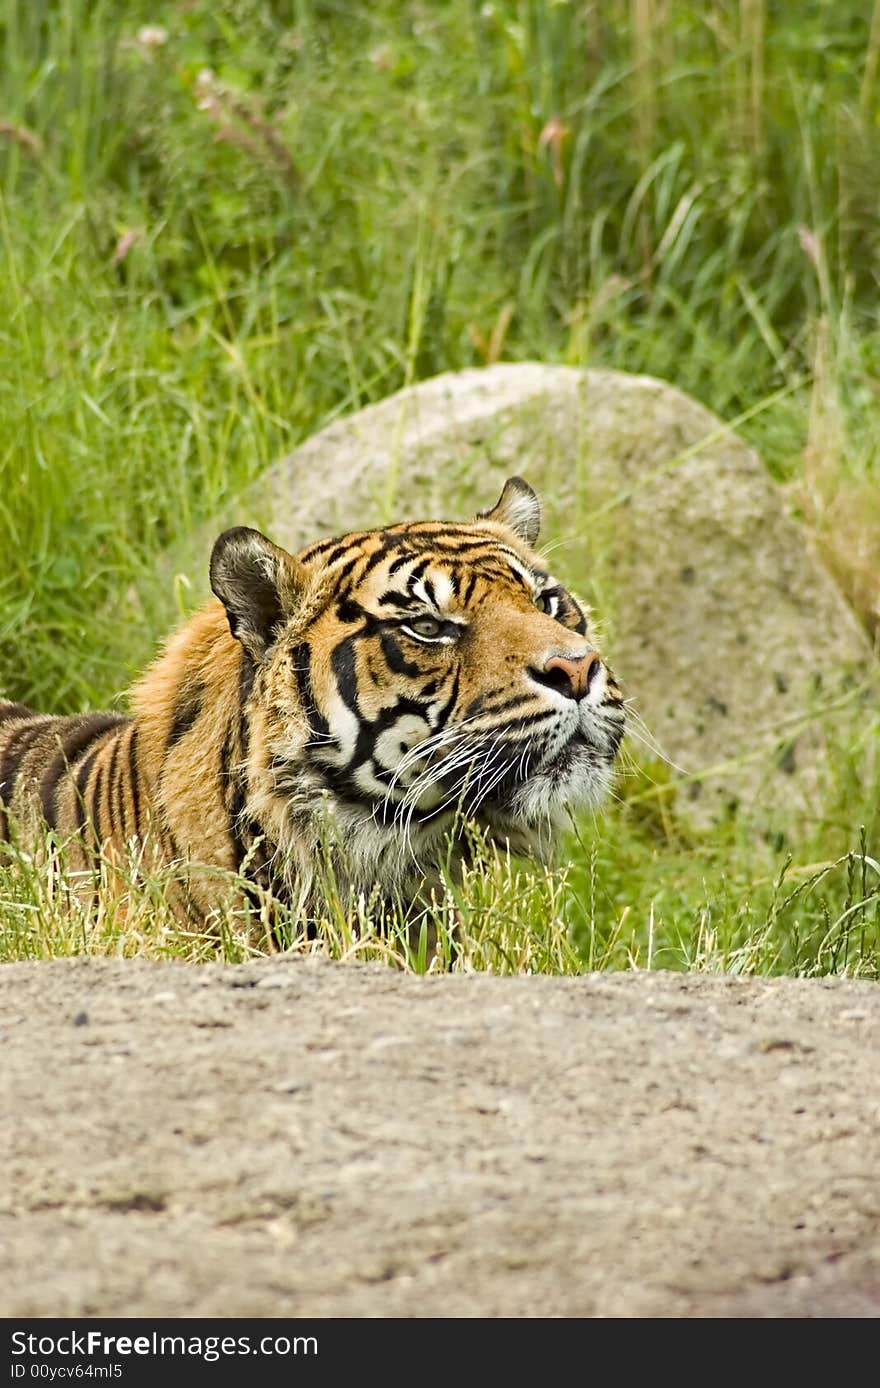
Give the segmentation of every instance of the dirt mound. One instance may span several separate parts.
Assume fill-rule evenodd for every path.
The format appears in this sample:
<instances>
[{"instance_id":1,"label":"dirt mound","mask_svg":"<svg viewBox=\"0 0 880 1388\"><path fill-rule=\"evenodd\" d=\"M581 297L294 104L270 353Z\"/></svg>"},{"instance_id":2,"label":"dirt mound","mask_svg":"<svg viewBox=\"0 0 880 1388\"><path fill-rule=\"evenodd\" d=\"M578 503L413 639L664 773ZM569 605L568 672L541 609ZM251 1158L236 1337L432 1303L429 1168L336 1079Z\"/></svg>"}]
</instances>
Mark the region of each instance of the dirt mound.
<instances>
[{"instance_id":1,"label":"dirt mound","mask_svg":"<svg viewBox=\"0 0 880 1388\"><path fill-rule=\"evenodd\" d=\"M880 1310L880 990L868 983L636 973L578 978L462 976L419 979L382 968L293 959L204 967L84 959L8 966L0 974L0 1027L4 1066L1 1314L115 1316L875 1316Z\"/></svg>"}]
</instances>

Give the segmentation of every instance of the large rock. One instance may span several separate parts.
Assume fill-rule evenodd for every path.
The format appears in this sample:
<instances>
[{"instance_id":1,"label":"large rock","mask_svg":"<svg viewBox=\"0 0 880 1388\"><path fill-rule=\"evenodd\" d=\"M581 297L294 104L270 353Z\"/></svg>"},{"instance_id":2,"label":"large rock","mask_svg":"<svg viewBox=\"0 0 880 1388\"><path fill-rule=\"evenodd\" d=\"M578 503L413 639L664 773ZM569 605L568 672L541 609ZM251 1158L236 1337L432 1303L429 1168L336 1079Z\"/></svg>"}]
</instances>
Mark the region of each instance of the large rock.
<instances>
[{"instance_id":1,"label":"large rock","mask_svg":"<svg viewBox=\"0 0 880 1388\"><path fill-rule=\"evenodd\" d=\"M543 539L557 572L597 607L608 654L659 749L685 773L677 802L702 819L726 812L732 803L762 795L770 818L776 807L808 802L828 743L852 712L874 663L866 639L756 455L722 421L665 382L620 373L525 363L439 376L329 426L273 467L218 519L218 526L254 523L292 550L317 536L409 517L463 516L494 501L507 474L521 473L541 492L547 514ZM204 573L210 537L202 536L192 575Z\"/></svg>"}]
</instances>

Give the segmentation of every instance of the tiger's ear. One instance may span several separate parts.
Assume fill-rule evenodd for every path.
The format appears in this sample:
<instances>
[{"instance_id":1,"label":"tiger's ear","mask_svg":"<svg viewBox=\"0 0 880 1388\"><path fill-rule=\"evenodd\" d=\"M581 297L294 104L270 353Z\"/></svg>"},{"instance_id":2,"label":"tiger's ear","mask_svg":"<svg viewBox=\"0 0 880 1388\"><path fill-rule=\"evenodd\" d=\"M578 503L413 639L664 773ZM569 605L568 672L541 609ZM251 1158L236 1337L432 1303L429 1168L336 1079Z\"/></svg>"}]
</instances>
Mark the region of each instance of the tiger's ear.
<instances>
[{"instance_id":1,"label":"tiger's ear","mask_svg":"<svg viewBox=\"0 0 880 1388\"><path fill-rule=\"evenodd\" d=\"M243 526L224 531L215 542L210 561L210 581L212 590L225 607L231 632L258 662L263 659L276 638L278 630L294 613L305 582L305 571L291 555L275 545L257 530Z\"/></svg>"},{"instance_id":2,"label":"tiger's ear","mask_svg":"<svg viewBox=\"0 0 880 1388\"><path fill-rule=\"evenodd\" d=\"M541 523L541 507L537 496L528 483L517 475L506 481L498 503L490 510L478 513L478 519L487 519L503 524L532 548L537 541Z\"/></svg>"}]
</instances>

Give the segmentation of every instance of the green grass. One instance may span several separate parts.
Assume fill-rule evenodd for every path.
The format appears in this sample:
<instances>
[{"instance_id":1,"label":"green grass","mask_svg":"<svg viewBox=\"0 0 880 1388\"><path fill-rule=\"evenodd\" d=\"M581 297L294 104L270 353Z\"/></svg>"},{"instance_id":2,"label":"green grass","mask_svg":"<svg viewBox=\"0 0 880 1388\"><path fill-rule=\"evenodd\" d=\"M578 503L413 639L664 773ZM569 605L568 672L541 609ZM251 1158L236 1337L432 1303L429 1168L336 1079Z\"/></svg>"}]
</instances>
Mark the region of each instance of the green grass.
<instances>
[{"instance_id":1,"label":"green grass","mask_svg":"<svg viewBox=\"0 0 880 1388\"><path fill-rule=\"evenodd\" d=\"M776 476L790 487L852 598L873 624L880 556L877 273L880 262L879 18L868 0L822 0L809 6L542 0L393 0L201 0L150 5L124 0L0 0L0 688L50 712L104 705L118 698L185 601L159 559L269 462L330 419L438 371L516 358L611 366L666 377L742 427ZM565 969L650 966L877 973L880 948L872 858L877 856L876 724L858 746L840 748L840 776L809 826L785 826L767 843L744 817L704 837L687 836L668 797L646 798L644 781L627 781L623 802L569 843L559 873L489 861L454 905L462 966ZM109 902L104 934L86 926L43 870L18 862L2 870L3 949L8 957L101 948L207 957L218 945L177 936L155 900L135 930ZM336 903L322 936L342 955L355 946L349 903ZM221 947L230 958L252 947L243 923L230 923ZM164 44L137 38L144 25L164 27Z\"/></svg>"},{"instance_id":2,"label":"green grass","mask_svg":"<svg viewBox=\"0 0 880 1388\"><path fill-rule=\"evenodd\" d=\"M757 876L755 857L738 855L716 841L659 846L645 829L618 815L587 843L578 829L556 868L516 860L472 834L473 859L458 881L448 874L427 907L410 918L382 907L377 899L340 897L330 873L324 879L321 907L306 921L281 913L269 898L252 907L234 892L236 878L217 870L218 901L230 896L209 929L184 928L167 905L168 888L183 875L180 868L145 873L138 854L121 867L103 863L98 877L65 871L63 846L50 839L38 855L17 847L0 867L0 960L40 959L80 954L237 962L277 950L279 941L299 952L318 952L336 959L377 959L418 973L456 971L576 974L596 969L657 968L710 972L877 977L880 951L880 864L866 852L864 832L854 849L831 861L795 865L789 854L779 866L770 852L762 857L775 876Z\"/></svg>"}]
</instances>

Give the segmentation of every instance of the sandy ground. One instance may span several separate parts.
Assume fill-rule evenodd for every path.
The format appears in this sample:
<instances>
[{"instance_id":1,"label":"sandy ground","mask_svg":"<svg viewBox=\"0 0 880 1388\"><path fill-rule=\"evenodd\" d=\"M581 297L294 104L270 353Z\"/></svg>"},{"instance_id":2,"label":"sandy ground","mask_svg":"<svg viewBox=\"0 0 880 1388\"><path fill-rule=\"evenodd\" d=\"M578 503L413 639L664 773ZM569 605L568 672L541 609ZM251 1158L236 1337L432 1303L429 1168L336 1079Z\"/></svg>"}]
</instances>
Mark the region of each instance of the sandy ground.
<instances>
[{"instance_id":1,"label":"sandy ground","mask_svg":"<svg viewBox=\"0 0 880 1388\"><path fill-rule=\"evenodd\" d=\"M0 1050L3 1073L0 1314L7 1316L808 1316L876 1316L880 1310L880 988L847 981L751 980L649 973L563 979L448 976L421 980L379 967L280 958L232 968L85 960L5 966L0 973Z\"/></svg>"}]
</instances>

